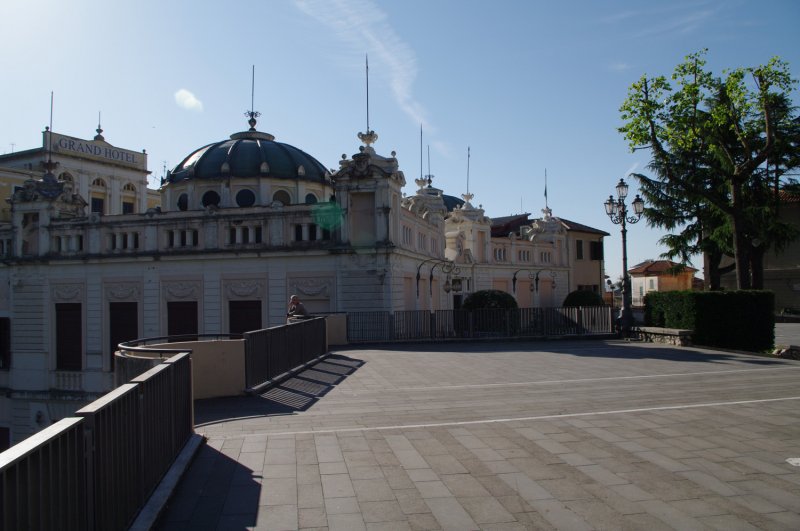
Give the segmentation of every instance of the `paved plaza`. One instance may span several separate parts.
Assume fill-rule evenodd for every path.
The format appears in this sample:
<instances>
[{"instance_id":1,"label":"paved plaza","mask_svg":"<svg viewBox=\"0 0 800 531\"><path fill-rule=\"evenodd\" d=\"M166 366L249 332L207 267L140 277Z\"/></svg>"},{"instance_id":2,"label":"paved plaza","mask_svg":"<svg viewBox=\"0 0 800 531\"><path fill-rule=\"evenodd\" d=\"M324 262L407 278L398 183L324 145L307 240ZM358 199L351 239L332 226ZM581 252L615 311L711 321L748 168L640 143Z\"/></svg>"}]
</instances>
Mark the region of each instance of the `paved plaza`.
<instances>
[{"instance_id":1,"label":"paved plaza","mask_svg":"<svg viewBox=\"0 0 800 531\"><path fill-rule=\"evenodd\" d=\"M631 342L587 341L426 344L336 350L329 358L260 397L234 398L197 402L197 432L209 438L183 479L160 521L159 529L262 529L399 530L646 529L800 529L800 467L791 463L800 457L800 362L696 348L681 348Z\"/></svg>"}]
</instances>

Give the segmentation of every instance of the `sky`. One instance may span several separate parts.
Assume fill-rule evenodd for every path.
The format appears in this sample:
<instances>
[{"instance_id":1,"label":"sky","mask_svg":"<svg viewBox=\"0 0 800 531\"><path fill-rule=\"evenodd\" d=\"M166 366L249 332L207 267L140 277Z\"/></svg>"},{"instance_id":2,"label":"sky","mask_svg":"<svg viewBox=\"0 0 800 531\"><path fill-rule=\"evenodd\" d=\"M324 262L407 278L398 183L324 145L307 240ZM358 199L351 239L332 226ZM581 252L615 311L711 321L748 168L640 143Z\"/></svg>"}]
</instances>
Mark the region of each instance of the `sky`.
<instances>
[{"instance_id":1,"label":"sky","mask_svg":"<svg viewBox=\"0 0 800 531\"><path fill-rule=\"evenodd\" d=\"M403 192L412 195L419 175L433 174L433 185L456 197L469 191L490 218L527 212L538 218L545 205L545 174L548 204L554 215L610 233L605 242L605 272L615 281L622 273L621 229L607 218L603 205L621 177L629 181L631 201L638 190L630 172L647 173L648 152L631 152L618 129L622 123L619 110L630 85L643 75L668 75L687 55L708 48L707 65L717 75L730 68L763 65L776 55L789 62L793 78L800 78L800 0L559 1L519 0L259 0L219 2L200 0L102 0L5 0L0 25L0 154L39 147L50 118L50 95L54 93L53 131L91 140L100 118L106 141L120 148L147 151L151 186L157 189L161 177L194 150L247 128L245 110L260 111L257 128L312 155L328 168L337 169L341 157L359 152L358 132L370 128L380 135L374 149L386 157L394 150L408 182ZM642 222L628 226L629 267L666 251L658 242L664 233ZM365 57L369 57L369 95L367 104ZM703 272L700 256L692 264Z\"/></svg>"}]
</instances>

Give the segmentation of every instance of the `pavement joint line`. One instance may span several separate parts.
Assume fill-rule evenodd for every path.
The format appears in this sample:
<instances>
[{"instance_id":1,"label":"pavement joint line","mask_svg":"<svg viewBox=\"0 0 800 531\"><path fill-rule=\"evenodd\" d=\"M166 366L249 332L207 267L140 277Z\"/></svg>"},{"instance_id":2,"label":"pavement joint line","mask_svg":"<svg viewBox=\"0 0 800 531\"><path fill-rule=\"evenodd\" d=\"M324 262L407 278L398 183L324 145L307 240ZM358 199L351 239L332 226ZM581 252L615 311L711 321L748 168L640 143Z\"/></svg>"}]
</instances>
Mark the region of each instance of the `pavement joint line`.
<instances>
[{"instance_id":1,"label":"pavement joint line","mask_svg":"<svg viewBox=\"0 0 800 531\"><path fill-rule=\"evenodd\" d=\"M470 425L559 419L592 416L604 416L608 415L689 409L753 404L785 401L800 400L800 396L777 398L704 403L615 410L572 413L561 413L546 415L523 417L430 423L387 426L327 428L316 430L309 430L282 432L263 432L228 436L224 435L206 434L207 437L218 440L243 439L250 437L269 437L359 432L407 429L419 429ZM228 421L245 420L251 418L260 418L257 416L226 419Z\"/></svg>"},{"instance_id":2,"label":"pavement joint line","mask_svg":"<svg viewBox=\"0 0 800 531\"><path fill-rule=\"evenodd\" d=\"M718 371L707 371L688 373L670 373L650 375L641 375L575 379L530 381L524 382L492 383L488 384L468 384L462 385L440 386L408 387L390 389L391 391L418 390L456 389L475 388L482 388L512 386L519 386L553 384L574 383L601 381L626 380L673 377L713 375L723 374L722 375L764 371L781 371L793 369L800 369L800 365L796 366L785 366L769 368L749 369Z\"/></svg>"}]
</instances>

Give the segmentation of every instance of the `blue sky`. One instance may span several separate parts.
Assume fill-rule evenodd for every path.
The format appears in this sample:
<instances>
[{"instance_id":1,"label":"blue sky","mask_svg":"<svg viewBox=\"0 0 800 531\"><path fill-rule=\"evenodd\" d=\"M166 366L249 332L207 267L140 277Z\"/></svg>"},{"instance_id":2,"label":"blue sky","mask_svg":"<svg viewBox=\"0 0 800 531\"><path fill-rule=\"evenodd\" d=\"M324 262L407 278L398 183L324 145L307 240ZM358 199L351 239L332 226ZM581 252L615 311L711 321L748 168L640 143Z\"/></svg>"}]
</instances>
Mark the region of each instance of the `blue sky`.
<instances>
[{"instance_id":1,"label":"blue sky","mask_svg":"<svg viewBox=\"0 0 800 531\"><path fill-rule=\"evenodd\" d=\"M631 154L619 132L619 108L630 84L644 74L668 74L688 54L708 47L708 66L719 74L726 68L763 64L776 54L789 62L794 77L800 77L800 2L792 0L627 1L346 0L194 1L72 1L5 0L0 27L2 85L0 103L0 153L36 147L49 120L50 91L55 91L54 131L91 139L101 111L105 139L118 147L147 150L154 182L193 150L247 128L243 114L251 104L251 68L255 64L255 109L262 113L257 128L310 153L328 167L336 169L342 154L353 155L360 144L355 134L366 129L364 56L370 54L369 126L378 133L377 152L386 155L395 150L412 195L420 169L420 123L425 149L423 172L427 173L427 145L434 185L457 197L467 190L467 150L470 146L469 189L490 217L529 212L538 217L544 205L544 175L547 170L549 204L555 215L606 231L606 271L615 279L621 274L620 230L607 219L602 205L619 179L632 171L645 171L648 153ZM657 242L662 233L641 223L629 227L629 266L664 252ZM631 199L637 188L631 178Z\"/></svg>"}]
</instances>

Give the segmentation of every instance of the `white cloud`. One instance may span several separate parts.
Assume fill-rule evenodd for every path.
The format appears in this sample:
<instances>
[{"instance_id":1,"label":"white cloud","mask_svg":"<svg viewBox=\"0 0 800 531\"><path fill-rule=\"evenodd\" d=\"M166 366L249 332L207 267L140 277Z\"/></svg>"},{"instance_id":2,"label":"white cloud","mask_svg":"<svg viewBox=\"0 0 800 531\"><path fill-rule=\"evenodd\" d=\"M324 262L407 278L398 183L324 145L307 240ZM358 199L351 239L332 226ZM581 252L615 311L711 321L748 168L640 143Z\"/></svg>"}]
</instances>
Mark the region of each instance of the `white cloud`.
<instances>
[{"instance_id":1,"label":"white cloud","mask_svg":"<svg viewBox=\"0 0 800 531\"><path fill-rule=\"evenodd\" d=\"M410 117L413 123L422 124L426 131L430 132L434 129L425 117L425 108L413 97L412 86L417 74L417 64L415 52L403 39L399 37L387 21L388 17L372 0L294 0L297 7L306 14L332 29L340 40L346 43L355 52L368 53L371 61L388 70L391 89L395 100L403 111Z\"/></svg>"},{"instance_id":2,"label":"white cloud","mask_svg":"<svg viewBox=\"0 0 800 531\"><path fill-rule=\"evenodd\" d=\"M609 65L609 69L612 71L619 72L623 72L628 70L631 69L631 65L628 64L623 62L617 62Z\"/></svg>"},{"instance_id":3,"label":"white cloud","mask_svg":"<svg viewBox=\"0 0 800 531\"><path fill-rule=\"evenodd\" d=\"M174 97L177 104L184 109L197 112L201 112L203 109L203 104L193 93L185 89L180 89L175 92Z\"/></svg>"}]
</instances>

